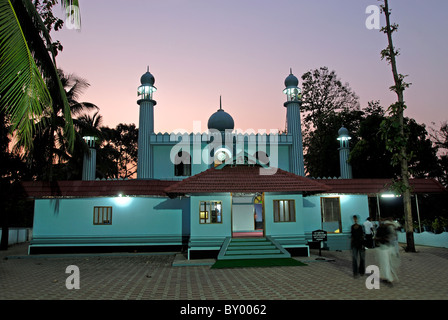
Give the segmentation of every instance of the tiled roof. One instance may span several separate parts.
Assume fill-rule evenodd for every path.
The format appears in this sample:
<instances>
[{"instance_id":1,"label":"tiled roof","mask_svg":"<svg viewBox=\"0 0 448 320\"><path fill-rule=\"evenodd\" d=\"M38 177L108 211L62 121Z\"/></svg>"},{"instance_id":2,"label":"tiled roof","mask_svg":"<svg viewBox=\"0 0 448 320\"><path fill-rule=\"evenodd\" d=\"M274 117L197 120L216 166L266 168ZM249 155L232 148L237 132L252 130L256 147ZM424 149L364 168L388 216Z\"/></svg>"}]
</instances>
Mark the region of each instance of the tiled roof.
<instances>
[{"instance_id":1,"label":"tiled roof","mask_svg":"<svg viewBox=\"0 0 448 320\"><path fill-rule=\"evenodd\" d=\"M323 179L318 181L325 184L331 188L331 192L338 193L365 194L376 194L391 191L390 187L392 183L392 179ZM411 179L410 184L412 188L412 193L441 193L448 192L448 190L435 179Z\"/></svg>"},{"instance_id":2,"label":"tiled roof","mask_svg":"<svg viewBox=\"0 0 448 320\"><path fill-rule=\"evenodd\" d=\"M202 193L211 192L232 192L236 193L273 192L322 192L329 189L326 185L315 180L293 174L284 170L278 169L272 175L260 174L260 166L232 166L228 165L220 169L211 168L201 173L178 182L166 188L166 192L170 194Z\"/></svg>"},{"instance_id":3,"label":"tiled roof","mask_svg":"<svg viewBox=\"0 0 448 320\"><path fill-rule=\"evenodd\" d=\"M29 197L37 198L54 197L97 197L116 196L120 194L138 196L173 196L185 194L216 192L248 193L263 192L288 192L321 193L375 194L390 191L391 179L312 179L296 175L278 168L273 175L260 174L260 166L228 166L218 169L212 168L180 181L154 180L106 180L86 181L22 182L24 193ZM443 193L448 192L439 182L433 179L411 179L410 182L413 189L412 193Z\"/></svg>"},{"instance_id":4,"label":"tiled roof","mask_svg":"<svg viewBox=\"0 0 448 320\"><path fill-rule=\"evenodd\" d=\"M27 182L22 182L22 186L26 195L30 197L40 198L45 197L87 197L116 196L120 194L127 195L151 195L166 196L164 189L173 183L173 181L153 180L98 180L96 181L63 181L45 182L41 181Z\"/></svg>"}]
</instances>

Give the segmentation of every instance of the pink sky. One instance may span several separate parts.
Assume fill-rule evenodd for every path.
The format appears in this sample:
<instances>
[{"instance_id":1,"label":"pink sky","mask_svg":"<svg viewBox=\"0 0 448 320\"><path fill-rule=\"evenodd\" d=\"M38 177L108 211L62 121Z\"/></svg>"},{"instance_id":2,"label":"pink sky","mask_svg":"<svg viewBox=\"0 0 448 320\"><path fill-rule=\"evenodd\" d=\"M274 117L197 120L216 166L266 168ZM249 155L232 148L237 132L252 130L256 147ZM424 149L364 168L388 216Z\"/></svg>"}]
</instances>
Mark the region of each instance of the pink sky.
<instances>
[{"instance_id":1,"label":"pink sky","mask_svg":"<svg viewBox=\"0 0 448 320\"><path fill-rule=\"evenodd\" d=\"M208 118L219 108L219 96L222 95L223 109L233 116L236 129L284 129L286 113L283 103L286 98L282 92L290 67L298 78L307 71L324 66L336 71L342 82L347 82L360 98L361 108L366 107L369 100L380 100L383 106L388 106L397 99L388 89L393 83L390 66L380 59L380 51L387 46L386 36L377 30L368 30L365 25L367 5L380 3L375 0L319 0L315 1L283 0L131 0L80 0L83 29L79 32L67 29L52 33L53 38L60 40L65 50L56 57L59 68L87 79L91 86L79 99L97 104L104 119L104 125L114 127L119 123L138 123L137 88L148 64L156 80L155 132L171 132L180 129L193 131L193 121L202 121L202 131L206 130ZM401 26L394 36L394 45L402 50L398 60L398 72L409 75L407 81L413 85L404 92L408 107L404 114L430 126L435 121L435 128L448 119L445 103L448 67L448 45L446 40L448 1L391 0L392 20ZM381 26L385 21L381 15Z\"/></svg>"}]
</instances>

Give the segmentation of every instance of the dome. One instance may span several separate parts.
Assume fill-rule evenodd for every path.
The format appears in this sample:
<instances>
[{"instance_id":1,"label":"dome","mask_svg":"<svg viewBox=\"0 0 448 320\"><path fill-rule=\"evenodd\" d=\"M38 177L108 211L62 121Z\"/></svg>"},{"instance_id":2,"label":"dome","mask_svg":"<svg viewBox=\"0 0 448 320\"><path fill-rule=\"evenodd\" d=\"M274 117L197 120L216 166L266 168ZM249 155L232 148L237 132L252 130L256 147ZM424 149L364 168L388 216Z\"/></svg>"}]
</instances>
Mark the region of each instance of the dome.
<instances>
[{"instance_id":1,"label":"dome","mask_svg":"<svg viewBox=\"0 0 448 320\"><path fill-rule=\"evenodd\" d=\"M291 72L290 75L286 78L284 84L285 82L285 87L298 87L299 82L297 78Z\"/></svg>"},{"instance_id":2,"label":"dome","mask_svg":"<svg viewBox=\"0 0 448 320\"><path fill-rule=\"evenodd\" d=\"M153 75L148 71L144 74L143 74L140 80L142 85L148 85L153 86L155 82L155 79Z\"/></svg>"},{"instance_id":3,"label":"dome","mask_svg":"<svg viewBox=\"0 0 448 320\"><path fill-rule=\"evenodd\" d=\"M215 129L221 131L225 131L226 129L233 130L234 128L234 121L231 115L226 112L222 109L220 108L215 113L211 115L208 121L208 129Z\"/></svg>"},{"instance_id":4,"label":"dome","mask_svg":"<svg viewBox=\"0 0 448 320\"><path fill-rule=\"evenodd\" d=\"M349 137L349 132L345 127L341 127L338 131L338 135L340 136Z\"/></svg>"},{"instance_id":5,"label":"dome","mask_svg":"<svg viewBox=\"0 0 448 320\"><path fill-rule=\"evenodd\" d=\"M351 140L351 136L350 138L349 132L346 128L342 126L338 131L338 136L337 140L342 141L346 141Z\"/></svg>"}]
</instances>

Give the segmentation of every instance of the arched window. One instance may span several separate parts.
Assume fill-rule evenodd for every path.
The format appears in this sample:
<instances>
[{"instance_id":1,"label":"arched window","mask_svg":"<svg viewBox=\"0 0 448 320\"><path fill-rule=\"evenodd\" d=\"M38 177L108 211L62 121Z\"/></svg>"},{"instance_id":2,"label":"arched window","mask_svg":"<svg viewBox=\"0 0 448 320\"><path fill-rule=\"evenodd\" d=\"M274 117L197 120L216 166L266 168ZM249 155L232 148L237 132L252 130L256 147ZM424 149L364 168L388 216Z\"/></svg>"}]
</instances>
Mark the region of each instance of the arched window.
<instances>
[{"instance_id":1,"label":"arched window","mask_svg":"<svg viewBox=\"0 0 448 320\"><path fill-rule=\"evenodd\" d=\"M179 151L175 158L174 171L175 176L191 176L191 157L189 153L184 151Z\"/></svg>"}]
</instances>

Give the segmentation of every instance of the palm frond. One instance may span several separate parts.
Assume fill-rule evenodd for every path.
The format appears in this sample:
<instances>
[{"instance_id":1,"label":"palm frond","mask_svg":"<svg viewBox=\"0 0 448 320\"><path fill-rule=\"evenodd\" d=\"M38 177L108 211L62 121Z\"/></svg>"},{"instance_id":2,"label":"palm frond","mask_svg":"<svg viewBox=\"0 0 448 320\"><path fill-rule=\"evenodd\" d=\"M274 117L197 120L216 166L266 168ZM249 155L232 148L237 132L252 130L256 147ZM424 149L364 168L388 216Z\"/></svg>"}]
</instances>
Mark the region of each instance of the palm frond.
<instances>
[{"instance_id":1,"label":"palm frond","mask_svg":"<svg viewBox=\"0 0 448 320\"><path fill-rule=\"evenodd\" d=\"M63 85L60 78L55 59L56 53L52 45L52 41L48 31L39 14L35 7L30 0L21 0L15 6L17 14L20 14L20 21L22 25L27 25L25 36L28 43L31 43L31 49L34 57L44 77L50 83L49 88L53 101L54 105L62 106L62 112L66 120L64 131L70 149L73 149L74 137L74 130L71 116L70 107Z\"/></svg>"},{"instance_id":2,"label":"palm frond","mask_svg":"<svg viewBox=\"0 0 448 320\"><path fill-rule=\"evenodd\" d=\"M14 6L10 0L0 0L0 84L1 106L7 113L11 114L11 120L13 127L18 133L20 143L28 148L32 147L32 135L35 128L34 122L40 120L45 107L51 106L55 103L63 106L63 111L66 121L65 133L70 146L73 147L74 133L69 104L63 87L58 75L54 58L55 54L51 45L51 39L36 9L30 0L21 0L14 1ZM44 79L52 83L56 90L49 91Z\"/></svg>"},{"instance_id":3,"label":"palm frond","mask_svg":"<svg viewBox=\"0 0 448 320\"><path fill-rule=\"evenodd\" d=\"M17 130L19 138L24 145L28 147L32 145L33 130L35 130L34 120L41 115L45 107L52 104L52 100L47 87L37 66L29 48L18 18L9 0L0 0L0 84L1 108L7 112L11 117L12 129Z\"/></svg>"}]
</instances>

